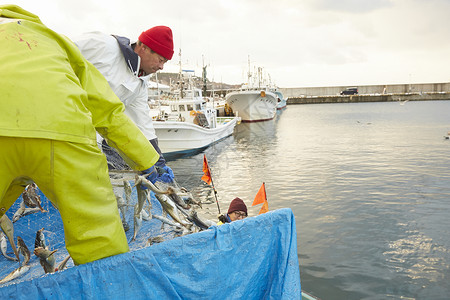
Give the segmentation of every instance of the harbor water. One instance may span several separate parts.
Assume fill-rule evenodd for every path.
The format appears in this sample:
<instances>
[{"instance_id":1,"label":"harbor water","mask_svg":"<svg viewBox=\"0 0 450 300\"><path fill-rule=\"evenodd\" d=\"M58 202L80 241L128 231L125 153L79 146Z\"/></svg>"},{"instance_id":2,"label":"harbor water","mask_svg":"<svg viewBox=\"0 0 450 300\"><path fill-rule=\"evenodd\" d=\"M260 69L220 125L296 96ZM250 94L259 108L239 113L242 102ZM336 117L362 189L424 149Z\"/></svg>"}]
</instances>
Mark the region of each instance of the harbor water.
<instances>
[{"instance_id":1,"label":"harbor water","mask_svg":"<svg viewBox=\"0 0 450 300\"><path fill-rule=\"evenodd\" d=\"M195 155L169 161L180 184L205 195L207 190L201 180L203 155L207 156L221 212L225 212L233 197L240 197L248 204L250 217L257 215L262 205L251 207L254 197L264 181L270 210L287 207L292 209L296 218L298 250L302 289L322 299L449 299L450 291L450 187L450 140L444 138L450 129L450 101L413 101L405 102L290 105L273 120L259 123L242 123L237 126L233 135ZM217 217L218 211L213 194L208 195L214 202L203 208L211 220Z\"/></svg>"}]
</instances>

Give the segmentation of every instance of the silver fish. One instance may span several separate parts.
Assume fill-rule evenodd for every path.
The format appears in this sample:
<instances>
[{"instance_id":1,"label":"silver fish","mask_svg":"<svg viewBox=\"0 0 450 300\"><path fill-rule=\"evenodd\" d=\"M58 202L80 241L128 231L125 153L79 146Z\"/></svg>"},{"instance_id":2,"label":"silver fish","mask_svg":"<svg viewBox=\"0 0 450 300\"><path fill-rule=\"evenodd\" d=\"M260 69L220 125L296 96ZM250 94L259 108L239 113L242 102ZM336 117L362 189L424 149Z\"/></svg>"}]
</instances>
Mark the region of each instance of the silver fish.
<instances>
[{"instance_id":1,"label":"silver fish","mask_svg":"<svg viewBox=\"0 0 450 300\"><path fill-rule=\"evenodd\" d=\"M139 184L136 184L137 195L138 200L135 206L134 211L134 232L132 240L133 241L135 240L142 223L142 215L141 213L145 202L147 198L147 196L148 190L142 189L141 183L137 183Z\"/></svg>"},{"instance_id":2,"label":"silver fish","mask_svg":"<svg viewBox=\"0 0 450 300\"><path fill-rule=\"evenodd\" d=\"M126 213L128 209L127 205L123 199L122 196L116 195L116 199L119 211L120 211L122 218L122 224L125 231L125 232L129 230L129 226L127 222L126 221Z\"/></svg>"},{"instance_id":3,"label":"silver fish","mask_svg":"<svg viewBox=\"0 0 450 300\"><path fill-rule=\"evenodd\" d=\"M198 207L202 208L202 204L201 201L196 200L192 195L193 194L183 187L180 188L180 193L178 193L178 194L182 199L184 202L195 205L200 206Z\"/></svg>"},{"instance_id":4,"label":"silver fish","mask_svg":"<svg viewBox=\"0 0 450 300\"><path fill-rule=\"evenodd\" d=\"M65 268L68 261L71 257L69 254L58 266L55 270L56 271L60 271L64 269Z\"/></svg>"},{"instance_id":5,"label":"silver fish","mask_svg":"<svg viewBox=\"0 0 450 300\"><path fill-rule=\"evenodd\" d=\"M56 260L53 254L58 250L55 250L51 251L45 248L39 247L34 249L34 254L39 257L40 263L46 273L51 273L55 272L55 268Z\"/></svg>"},{"instance_id":6,"label":"silver fish","mask_svg":"<svg viewBox=\"0 0 450 300\"><path fill-rule=\"evenodd\" d=\"M142 215L140 212L138 215L134 215L134 234L132 240L133 241L135 241L138 233L142 224Z\"/></svg>"},{"instance_id":7,"label":"silver fish","mask_svg":"<svg viewBox=\"0 0 450 300\"><path fill-rule=\"evenodd\" d=\"M41 200L39 195L38 194L37 190L37 186L34 182L32 183L27 186L22 194L23 199L26 205L30 208L38 208L43 212L47 212L41 205Z\"/></svg>"},{"instance_id":8,"label":"silver fish","mask_svg":"<svg viewBox=\"0 0 450 300\"><path fill-rule=\"evenodd\" d=\"M154 193L156 198L160 203L164 211L171 216L173 220L177 222L186 227L187 225L185 222L181 221L180 217L176 211L176 206L172 200L166 195L162 194L158 194Z\"/></svg>"},{"instance_id":9,"label":"silver fish","mask_svg":"<svg viewBox=\"0 0 450 300\"><path fill-rule=\"evenodd\" d=\"M4 231L0 231L0 249L3 256L9 260L16 261L18 261L18 259L14 257L8 256L7 253L7 238L3 232Z\"/></svg>"},{"instance_id":10,"label":"silver fish","mask_svg":"<svg viewBox=\"0 0 450 300\"><path fill-rule=\"evenodd\" d=\"M150 221L152 218L152 214L149 214L144 210L141 211L141 216L144 221Z\"/></svg>"},{"instance_id":11,"label":"silver fish","mask_svg":"<svg viewBox=\"0 0 450 300\"><path fill-rule=\"evenodd\" d=\"M43 211L38 207L30 208L31 207L26 207L25 203L23 200L20 204L20 206L16 212L14 213L12 221L14 223L20 219L20 218L33 213L39 212ZM45 209L44 212L46 212Z\"/></svg>"},{"instance_id":12,"label":"silver fish","mask_svg":"<svg viewBox=\"0 0 450 300\"><path fill-rule=\"evenodd\" d=\"M198 227L202 230L208 229L209 227L204 221L200 219L196 211L191 209L190 214L189 212L188 220L195 224Z\"/></svg>"},{"instance_id":13,"label":"silver fish","mask_svg":"<svg viewBox=\"0 0 450 300\"><path fill-rule=\"evenodd\" d=\"M174 188L170 186L167 189L169 197L175 202L175 204L185 209L189 209L189 207L176 192Z\"/></svg>"},{"instance_id":14,"label":"silver fish","mask_svg":"<svg viewBox=\"0 0 450 300\"><path fill-rule=\"evenodd\" d=\"M153 183L148 180L143 176L140 176L136 175L135 178L135 186L137 186L139 184L143 185L144 187L148 188L156 194L165 194L169 193L167 191L163 191L156 187Z\"/></svg>"},{"instance_id":15,"label":"silver fish","mask_svg":"<svg viewBox=\"0 0 450 300\"><path fill-rule=\"evenodd\" d=\"M132 188L128 180L123 180L124 186L125 196L127 208L129 205L131 200L132 194Z\"/></svg>"},{"instance_id":16,"label":"silver fish","mask_svg":"<svg viewBox=\"0 0 450 300\"><path fill-rule=\"evenodd\" d=\"M22 266L27 265L30 259L31 255L29 250L22 238L19 236L17 237L18 251L23 254L24 259L22 262Z\"/></svg>"},{"instance_id":17,"label":"silver fish","mask_svg":"<svg viewBox=\"0 0 450 300\"><path fill-rule=\"evenodd\" d=\"M7 237L10 243L16 257L18 261L20 261L19 254L15 245L14 240L14 229L13 224L9 218L5 215L3 215L0 219L0 227L3 231Z\"/></svg>"},{"instance_id":18,"label":"silver fish","mask_svg":"<svg viewBox=\"0 0 450 300\"><path fill-rule=\"evenodd\" d=\"M41 228L41 229L37 231L35 241L35 246L34 248L42 247L43 248L47 248L47 247L44 234L43 235L44 228Z\"/></svg>"},{"instance_id":19,"label":"silver fish","mask_svg":"<svg viewBox=\"0 0 450 300\"><path fill-rule=\"evenodd\" d=\"M4 278L0 280L0 284L2 284L12 280L21 276L25 273L30 270L31 266L29 265L23 265L13 271L5 277Z\"/></svg>"},{"instance_id":20,"label":"silver fish","mask_svg":"<svg viewBox=\"0 0 450 300\"><path fill-rule=\"evenodd\" d=\"M176 227L178 229L182 229L183 227L167 218L162 216L153 214L152 217L153 218L158 220L165 224Z\"/></svg>"}]
</instances>

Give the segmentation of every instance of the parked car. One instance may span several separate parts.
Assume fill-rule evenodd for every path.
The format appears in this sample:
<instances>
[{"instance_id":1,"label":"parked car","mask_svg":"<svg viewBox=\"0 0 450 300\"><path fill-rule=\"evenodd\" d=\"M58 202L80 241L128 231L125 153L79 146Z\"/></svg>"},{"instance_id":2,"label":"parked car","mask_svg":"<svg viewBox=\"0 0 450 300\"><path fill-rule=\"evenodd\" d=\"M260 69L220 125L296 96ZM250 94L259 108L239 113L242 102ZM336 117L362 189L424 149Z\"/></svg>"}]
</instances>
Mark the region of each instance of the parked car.
<instances>
[{"instance_id":1,"label":"parked car","mask_svg":"<svg viewBox=\"0 0 450 300\"><path fill-rule=\"evenodd\" d=\"M340 92L340 95L353 95L358 94L358 88L356 87L350 87Z\"/></svg>"}]
</instances>

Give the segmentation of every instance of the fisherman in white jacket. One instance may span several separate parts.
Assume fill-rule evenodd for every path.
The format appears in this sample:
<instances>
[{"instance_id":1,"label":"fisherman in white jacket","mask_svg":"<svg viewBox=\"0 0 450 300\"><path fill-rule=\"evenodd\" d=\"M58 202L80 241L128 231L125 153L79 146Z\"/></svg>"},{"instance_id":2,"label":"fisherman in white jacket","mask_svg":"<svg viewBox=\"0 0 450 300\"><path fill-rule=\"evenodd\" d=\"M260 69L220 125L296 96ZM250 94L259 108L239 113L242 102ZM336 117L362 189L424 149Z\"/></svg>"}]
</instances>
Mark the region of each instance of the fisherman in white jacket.
<instances>
[{"instance_id":1,"label":"fisherman in white jacket","mask_svg":"<svg viewBox=\"0 0 450 300\"><path fill-rule=\"evenodd\" d=\"M172 170L168 167L159 147L152 120L149 113L148 98L148 83L149 75L163 69L164 64L173 57L173 41L171 28L164 26L155 26L141 33L136 43L131 44L128 38L96 32L87 33L75 40L76 44L85 58L95 66L104 76L115 93L125 105L125 113L134 122L160 154L160 160L154 165L159 167L163 181L171 182L174 177ZM110 168L120 169L128 168L119 155L103 141L103 151L107 155Z\"/></svg>"}]
</instances>

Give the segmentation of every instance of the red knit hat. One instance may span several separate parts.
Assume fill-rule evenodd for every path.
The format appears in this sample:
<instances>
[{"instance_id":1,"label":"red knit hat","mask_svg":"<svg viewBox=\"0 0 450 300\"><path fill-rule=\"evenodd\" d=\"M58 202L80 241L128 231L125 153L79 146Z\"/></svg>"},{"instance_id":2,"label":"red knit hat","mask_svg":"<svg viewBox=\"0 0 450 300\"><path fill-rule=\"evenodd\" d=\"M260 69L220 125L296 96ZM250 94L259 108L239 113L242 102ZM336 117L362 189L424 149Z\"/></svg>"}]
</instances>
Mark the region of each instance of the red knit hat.
<instances>
[{"instance_id":1,"label":"red knit hat","mask_svg":"<svg viewBox=\"0 0 450 300\"><path fill-rule=\"evenodd\" d=\"M165 26L156 26L151 28L146 31L142 32L138 39L147 46L155 52L159 54L165 58L169 60L171 59L174 53L173 46L173 41L172 32L170 28Z\"/></svg>"},{"instance_id":2,"label":"red knit hat","mask_svg":"<svg viewBox=\"0 0 450 300\"><path fill-rule=\"evenodd\" d=\"M242 211L246 213L247 215L247 207L243 200L237 197L231 201L228 211L228 215L229 214L235 211Z\"/></svg>"}]
</instances>

